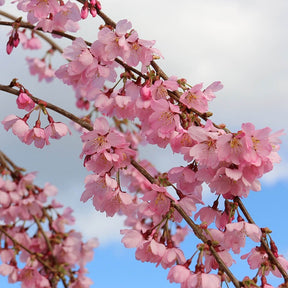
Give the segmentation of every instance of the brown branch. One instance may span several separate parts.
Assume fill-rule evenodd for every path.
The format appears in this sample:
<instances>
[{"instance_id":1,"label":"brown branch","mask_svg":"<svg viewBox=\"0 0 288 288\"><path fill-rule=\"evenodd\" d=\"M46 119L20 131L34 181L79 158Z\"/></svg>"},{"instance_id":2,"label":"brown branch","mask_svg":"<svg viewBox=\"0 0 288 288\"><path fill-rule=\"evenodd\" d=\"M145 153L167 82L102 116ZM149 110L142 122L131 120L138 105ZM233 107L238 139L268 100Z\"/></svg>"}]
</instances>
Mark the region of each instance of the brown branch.
<instances>
[{"instance_id":1,"label":"brown branch","mask_svg":"<svg viewBox=\"0 0 288 288\"><path fill-rule=\"evenodd\" d=\"M21 27L33 30L33 32L44 40L51 45L52 49L55 50L60 51L58 52L63 53L63 51L61 47L51 39L48 37L43 33L35 29L35 26L32 25L26 22L21 21L20 24ZM14 16L4 11L0 10L0 15L15 21L17 18ZM0 21L0 25L8 26L12 26L11 23L13 24L15 22ZM25 26L27 27L24 27Z\"/></svg>"},{"instance_id":2,"label":"brown branch","mask_svg":"<svg viewBox=\"0 0 288 288\"><path fill-rule=\"evenodd\" d=\"M53 254L53 250L50 242L46 234L43 229L41 224L38 218L34 215L32 215L33 218L37 226L40 231L40 232L44 238L47 245L48 249L51 253L52 256Z\"/></svg>"},{"instance_id":3,"label":"brown branch","mask_svg":"<svg viewBox=\"0 0 288 288\"><path fill-rule=\"evenodd\" d=\"M174 204L176 203L172 201L172 205L183 218L186 222L192 229L194 233L201 241L209 246L209 249L211 253L212 254L219 265L220 269L225 272L230 279L233 283L235 287L239 288L241 287L240 283L236 278L231 271L224 262L214 248L212 242L207 239L203 234L201 229L199 227L187 214L180 205Z\"/></svg>"},{"instance_id":4,"label":"brown branch","mask_svg":"<svg viewBox=\"0 0 288 288\"><path fill-rule=\"evenodd\" d=\"M39 255L39 253L35 253L28 248L23 245L15 239L9 234L6 231L1 225L0 227L0 231L8 238L12 241L15 246L19 246L20 247L31 255L35 256L38 261L44 266L50 270L51 272L55 273L58 271L52 267L42 259L41 258Z\"/></svg>"},{"instance_id":5,"label":"brown branch","mask_svg":"<svg viewBox=\"0 0 288 288\"><path fill-rule=\"evenodd\" d=\"M288 274L274 255L270 248L262 236L261 238L261 243L262 245L265 249L269 257L271 262L277 267L279 271L282 275L286 283L288 282ZM255 223L248 211L239 197L235 197L234 200L237 203L241 210L244 215L248 221L249 223L254 224L256 224Z\"/></svg>"},{"instance_id":6,"label":"brown branch","mask_svg":"<svg viewBox=\"0 0 288 288\"><path fill-rule=\"evenodd\" d=\"M45 108L46 107L62 115L83 127L90 131L94 129L93 128L90 124L71 113L55 105L40 99L29 94L29 96L36 104L40 104L41 105L45 104ZM8 93L13 94L18 96L19 95L19 91L16 89L9 87L11 86L1 85L0 83L0 90L4 91Z\"/></svg>"},{"instance_id":7,"label":"brown branch","mask_svg":"<svg viewBox=\"0 0 288 288\"><path fill-rule=\"evenodd\" d=\"M202 231L199 227L189 216L183 209L180 205L176 204L173 200L171 200L171 204L183 218L186 222L192 229L197 238L198 238L204 243L208 245L211 253L212 254L219 265L219 266L227 275L233 283L236 288L240 288L240 283L236 278L231 271L223 261L213 246L211 241L210 241L203 235ZM131 163L151 184L155 183L155 178L143 167L133 159L131 159ZM168 182L168 185L172 185L172 184Z\"/></svg>"}]
</instances>

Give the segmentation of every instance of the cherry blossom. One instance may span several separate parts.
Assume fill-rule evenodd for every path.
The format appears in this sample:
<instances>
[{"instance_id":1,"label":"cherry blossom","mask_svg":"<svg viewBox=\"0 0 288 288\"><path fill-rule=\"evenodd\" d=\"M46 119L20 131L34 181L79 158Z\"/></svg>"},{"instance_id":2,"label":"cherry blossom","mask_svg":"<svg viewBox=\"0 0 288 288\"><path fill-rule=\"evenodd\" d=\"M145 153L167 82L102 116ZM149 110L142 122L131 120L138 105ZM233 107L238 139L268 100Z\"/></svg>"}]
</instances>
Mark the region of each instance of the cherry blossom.
<instances>
[{"instance_id":1,"label":"cherry blossom","mask_svg":"<svg viewBox=\"0 0 288 288\"><path fill-rule=\"evenodd\" d=\"M26 60L28 64L30 72L33 75L38 75L38 80L41 81L44 79L45 81L49 83L50 82L54 79L54 71L51 67L47 66L44 59L42 59L26 57Z\"/></svg>"}]
</instances>

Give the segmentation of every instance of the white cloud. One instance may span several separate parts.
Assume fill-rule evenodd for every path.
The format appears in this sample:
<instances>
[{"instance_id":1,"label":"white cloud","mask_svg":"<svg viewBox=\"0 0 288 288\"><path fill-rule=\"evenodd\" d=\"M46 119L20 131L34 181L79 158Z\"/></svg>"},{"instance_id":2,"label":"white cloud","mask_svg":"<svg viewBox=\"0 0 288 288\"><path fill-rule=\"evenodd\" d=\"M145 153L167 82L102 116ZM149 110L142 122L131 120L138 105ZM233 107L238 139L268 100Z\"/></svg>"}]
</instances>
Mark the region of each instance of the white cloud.
<instances>
[{"instance_id":1,"label":"white cloud","mask_svg":"<svg viewBox=\"0 0 288 288\"><path fill-rule=\"evenodd\" d=\"M80 231L85 239L89 239L95 237L99 240L100 245L107 245L116 242L120 242L121 238L122 238L120 234L120 229L124 229L124 217L118 216L110 217L106 217L104 213L97 212L93 207L91 202L86 203L88 204L78 204L77 210L74 214L76 219L75 228ZM85 207L82 206L85 205Z\"/></svg>"}]
</instances>

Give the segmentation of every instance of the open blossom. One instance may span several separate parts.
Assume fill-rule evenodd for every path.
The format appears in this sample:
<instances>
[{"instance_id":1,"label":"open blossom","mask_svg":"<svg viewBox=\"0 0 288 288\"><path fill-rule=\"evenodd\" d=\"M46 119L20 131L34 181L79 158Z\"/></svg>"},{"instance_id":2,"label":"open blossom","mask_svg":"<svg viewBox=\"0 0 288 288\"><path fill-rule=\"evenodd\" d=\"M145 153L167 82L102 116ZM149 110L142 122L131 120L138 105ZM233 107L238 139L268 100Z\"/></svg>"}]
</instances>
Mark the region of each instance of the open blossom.
<instances>
[{"instance_id":1,"label":"open blossom","mask_svg":"<svg viewBox=\"0 0 288 288\"><path fill-rule=\"evenodd\" d=\"M166 147L172 135L175 130L180 129L180 115L179 117L180 112L179 107L163 99L162 99L155 101L157 100L151 102L152 113L148 119L148 122L143 128L147 125L147 130L142 132L147 138L148 142L152 144L156 144L160 147Z\"/></svg>"},{"instance_id":2,"label":"open blossom","mask_svg":"<svg viewBox=\"0 0 288 288\"><path fill-rule=\"evenodd\" d=\"M272 150L272 146L270 143L269 139L269 135L271 131L271 128L267 127L259 130L255 130L255 126L250 123L246 123L242 125L242 130L244 134L245 132L245 148L247 149L245 154L244 155L244 159L248 162L256 166L260 166L263 162L264 159L270 154Z\"/></svg>"},{"instance_id":3,"label":"open blossom","mask_svg":"<svg viewBox=\"0 0 288 288\"><path fill-rule=\"evenodd\" d=\"M219 81L213 83L204 90L202 91L203 84L198 84L185 91L180 97L180 101L184 104L189 108L193 108L197 110L202 113L207 112L208 110L208 101L212 100L215 96L213 92L215 91L215 92L219 90L223 87L221 83Z\"/></svg>"},{"instance_id":4,"label":"open blossom","mask_svg":"<svg viewBox=\"0 0 288 288\"><path fill-rule=\"evenodd\" d=\"M45 31L51 32L51 31L55 30L60 31L64 31L77 32L79 28L79 26L77 22L81 20L80 11L77 5L76 4L71 2L72 1L67 1L64 5L60 5L60 9L52 15L54 16L53 17L40 19L40 20L36 27L41 28Z\"/></svg>"},{"instance_id":5,"label":"open blossom","mask_svg":"<svg viewBox=\"0 0 288 288\"><path fill-rule=\"evenodd\" d=\"M96 119L93 126L94 130L86 133L81 136L81 138L84 143L83 150L82 154L90 155L96 153L103 153L107 149L111 147L116 147L121 146L126 143L125 138L118 131L110 129L109 124L105 117L101 117Z\"/></svg>"},{"instance_id":6,"label":"open blossom","mask_svg":"<svg viewBox=\"0 0 288 288\"><path fill-rule=\"evenodd\" d=\"M192 288L212 288L210 287L217 288L221 288L221 280L219 276L214 274L210 274L198 272L199 273L191 273L188 279L187 280L187 287Z\"/></svg>"},{"instance_id":7,"label":"open blossom","mask_svg":"<svg viewBox=\"0 0 288 288\"><path fill-rule=\"evenodd\" d=\"M50 67L46 65L45 60L37 58L34 58L26 57L26 60L29 66L29 70L32 76L33 75L38 75L38 80L41 81L42 81L44 78L46 82L51 82L54 78L54 70Z\"/></svg>"},{"instance_id":8,"label":"open blossom","mask_svg":"<svg viewBox=\"0 0 288 288\"><path fill-rule=\"evenodd\" d=\"M234 253L240 253L240 248L245 246L246 239L246 235L247 236L255 242L260 242L260 241L262 234L260 228L254 224L249 223L242 221L234 223L230 223L226 225L226 230L224 234L224 247L227 248L231 248Z\"/></svg>"},{"instance_id":9,"label":"open blossom","mask_svg":"<svg viewBox=\"0 0 288 288\"><path fill-rule=\"evenodd\" d=\"M21 287L25 288L36 287L50 287L50 284L47 278L43 276L39 273L37 269L30 267L26 267L20 272L18 280L22 282L22 283Z\"/></svg>"},{"instance_id":10,"label":"open blossom","mask_svg":"<svg viewBox=\"0 0 288 288\"><path fill-rule=\"evenodd\" d=\"M130 194L123 192L119 189L118 185L115 179L111 178L107 173L104 177L100 176L94 174L92 175L88 175L85 180L86 184L85 186L85 190L82 195L80 200L84 202L92 198L94 207L98 211L103 212L105 211L107 216L112 216L120 210L128 206L132 203L132 197Z\"/></svg>"},{"instance_id":11,"label":"open blossom","mask_svg":"<svg viewBox=\"0 0 288 288\"><path fill-rule=\"evenodd\" d=\"M25 30L23 31L19 31L19 34L20 42L22 45L24 49L29 49L33 50L40 49L42 47L41 42L39 39L40 38L35 37L33 33L31 33L31 38L28 38L26 35Z\"/></svg>"},{"instance_id":12,"label":"open blossom","mask_svg":"<svg viewBox=\"0 0 288 288\"><path fill-rule=\"evenodd\" d=\"M23 142L29 145L33 142L34 142L35 147L39 148L43 148L45 145L49 145L50 144L47 136L44 129L40 127L35 126L27 132L24 139L23 138Z\"/></svg>"},{"instance_id":13,"label":"open blossom","mask_svg":"<svg viewBox=\"0 0 288 288\"><path fill-rule=\"evenodd\" d=\"M48 138L57 139L59 139L66 135L67 135L67 133L71 134L71 133L68 127L64 123L60 122L51 122L45 129L45 134L46 134Z\"/></svg>"},{"instance_id":14,"label":"open blossom","mask_svg":"<svg viewBox=\"0 0 288 288\"><path fill-rule=\"evenodd\" d=\"M132 24L128 21L125 18L124 20L120 20L116 25L115 32L110 29L107 27L105 27L99 31L98 36L99 41L104 45L104 52L103 56L104 60L109 61L114 60L116 57L121 56L124 60L128 58L130 53L130 46L129 48L128 41L129 37L133 37L133 34L128 37L128 40L125 36L128 30L132 28Z\"/></svg>"},{"instance_id":15,"label":"open blossom","mask_svg":"<svg viewBox=\"0 0 288 288\"><path fill-rule=\"evenodd\" d=\"M282 276L277 267L276 267L269 261L269 257L266 251L262 246L258 247L258 246L254 248L247 254L241 256L241 259L247 259L250 269L259 269L259 273L261 275L268 275L271 271L274 276L281 278ZM276 258L277 260L286 271L288 271L288 262L282 255L278 255ZM261 267L264 269L260 269Z\"/></svg>"},{"instance_id":16,"label":"open blossom","mask_svg":"<svg viewBox=\"0 0 288 288\"><path fill-rule=\"evenodd\" d=\"M23 143L25 140L26 135L29 130L29 126L28 125L23 119L18 117L14 115L8 115L1 123L3 124L6 131L7 131L11 128L14 135L16 135Z\"/></svg>"},{"instance_id":17,"label":"open blossom","mask_svg":"<svg viewBox=\"0 0 288 288\"><path fill-rule=\"evenodd\" d=\"M143 214L148 216L152 215L152 217L155 222L160 221L165 214L169 211L171 203L172 198L164 187L160 187L156 184L152 184L150 190L147 191L146 190L142 199L144 201L141 205L139 209Z\"/></svg>"},{"instance_id":18,"label":"open blossom","mask_svg":"<svg viewBox=\"0 0 288 288\"><path fill-rule=\"evenodd\" d=\"M189 277L191 273L191 271L184 265L174 265L169 271L167 278L170 282L171 283L185 283Z\"/></svg>"},{"instance_id":19,"label":"open blossom","mask_svg":"<svg viewBox=\"0 0 288 288\"><path fill-rule=\"evenodd\" d=\"M209 131L209 121L206 124L207 129L195 126L189 126L188 133L193 140L199 142L190 149L189 153L191 157L198 161L201 165L213 168L216 168L219 164L217 145L216 145L219 135L218 131Z\"/></svg>"}]
</instances>

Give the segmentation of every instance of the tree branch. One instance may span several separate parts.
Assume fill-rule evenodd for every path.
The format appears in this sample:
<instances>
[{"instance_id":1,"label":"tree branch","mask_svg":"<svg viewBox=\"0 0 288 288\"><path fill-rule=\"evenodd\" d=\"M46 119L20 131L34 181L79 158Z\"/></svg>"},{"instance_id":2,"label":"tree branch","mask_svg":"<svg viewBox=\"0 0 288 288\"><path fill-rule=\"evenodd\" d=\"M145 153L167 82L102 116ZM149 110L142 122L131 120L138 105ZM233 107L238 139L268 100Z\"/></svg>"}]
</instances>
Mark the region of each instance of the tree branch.
<instances>
[{"instance_id":1,"label":"tree branch","mask_svg":"<svg viewBox=\"0 0 288 288\"><path fill-rule=\"evenodd\" d=\"M279 271L282 275L286 283L288 282L288 275L287 273L274 255L270 248L262 236L261 239L261 243L262 245L265 249L269 257L271 262L277 267ZM242 212L248 221L249 223L254 224L256 224L255 223L248 211L239 197L235 197L234 200L238 205L240 208Z\"/></svg>"}]
</instances>

